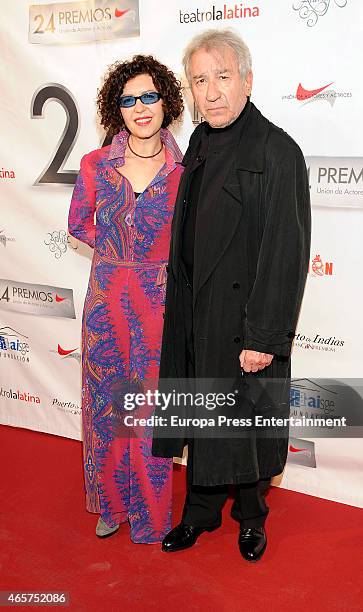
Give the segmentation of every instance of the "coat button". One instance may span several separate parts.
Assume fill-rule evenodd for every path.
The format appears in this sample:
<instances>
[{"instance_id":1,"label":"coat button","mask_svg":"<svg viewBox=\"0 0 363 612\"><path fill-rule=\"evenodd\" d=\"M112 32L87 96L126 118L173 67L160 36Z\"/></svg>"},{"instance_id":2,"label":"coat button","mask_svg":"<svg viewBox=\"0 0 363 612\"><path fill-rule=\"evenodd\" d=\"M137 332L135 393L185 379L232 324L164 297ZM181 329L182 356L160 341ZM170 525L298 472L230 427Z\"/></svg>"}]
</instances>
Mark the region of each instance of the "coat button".
<instances>
[{"instance_id":1,"label":"coat button","mask_svg":"<svg viewBox=\"0 0 363 612\"><path fill-rule=\"evenodd\" d=\"M239 289L240 287L240 283L238 282L234 282L232 286L234 290L235 289Z\"/></svg>"},{"instance_id":2,"label":"coat button","mask_svg":"<svg viewBox=\"0 0 363 612\"><path fill-rule=\"evenodd\" d=\"M240 343L241 340L239 336L235 336L237 337L234 337L234 342L236 343Z\"/></svg>"},{"instance_id":3,"label":"coat button","mask_svg":"<svg viewBox=\"0 0 363 612\"><path fill-rule=\"evenodd\" d=\"M203 161L203 157L199 155L198 155L196 159L197 159L198 162L202 162Z\"/></svg>"}]
</instances>

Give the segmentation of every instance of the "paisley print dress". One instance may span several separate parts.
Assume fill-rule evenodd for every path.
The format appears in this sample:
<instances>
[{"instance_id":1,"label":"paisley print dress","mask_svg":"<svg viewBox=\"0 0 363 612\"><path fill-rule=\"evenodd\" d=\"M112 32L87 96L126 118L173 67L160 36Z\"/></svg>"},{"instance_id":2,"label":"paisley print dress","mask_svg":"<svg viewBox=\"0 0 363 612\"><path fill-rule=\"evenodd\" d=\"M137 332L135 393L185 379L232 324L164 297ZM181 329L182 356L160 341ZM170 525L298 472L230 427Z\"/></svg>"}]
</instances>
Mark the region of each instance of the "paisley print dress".
<instances>
[{"instance_id":1,"label":"paisley print dress","mask_svg":"<svg viewBox=\"0 0 363 612\"><path fill-rule=\"evenodd\" d=\"M171 133L162 128L161 139L165 146L166 162L145 190L136 198L130 183L122 174L128 132L122 131L114 137L111 145L84 155L74 190L69 213L69 233L94 248L93 258L83 314L82 331L82 418L84 469L87 511L99 513L109 527L129 521L132 541L139 543L159 542L171 528L171 493L172 459L154 458L151 453L151 436L133 435L117 425L117 419L123 411L122 392L143 381L157 381L160 355L165 297L165 288L172 216L182 167L182 155Z\"/></svg>"}]
</instances>

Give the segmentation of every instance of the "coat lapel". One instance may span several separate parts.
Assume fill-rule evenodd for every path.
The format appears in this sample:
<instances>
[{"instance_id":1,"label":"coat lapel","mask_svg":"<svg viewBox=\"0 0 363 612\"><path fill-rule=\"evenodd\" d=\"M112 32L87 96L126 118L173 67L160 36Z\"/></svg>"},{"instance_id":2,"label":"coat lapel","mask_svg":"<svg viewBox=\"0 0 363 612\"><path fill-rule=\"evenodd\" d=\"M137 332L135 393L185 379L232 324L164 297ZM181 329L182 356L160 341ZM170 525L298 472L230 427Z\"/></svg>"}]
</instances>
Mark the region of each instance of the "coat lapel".
<instances>
[{"instance_id":1,"label":"coat lapel","mask_svg":"<svg viewBox=\"0 0 363 612\"><path fill-rule=\"evenodd\" d=\"M203 197L197 211L194 261L193 298L195 303L199 291L214 270L230 243L248 203L246 197L248 191L241 192L239 170L243 170L254 174L263 172L265 143L268 133L270 123L261 114L251 102L247 111L246 122L242 130L236 149L231 152L228 162L221 167L212 162L212 172L205 171L202 185ZM253 179L252 175L247 182L253 184Z\"/></svg>"},{"instance_id":2,"label":"coat lapel","mask_svg":"<svg viewBox=\"0 0 363 612\"><path fill-rule=\"evenodd\" d=\"M219 166L218 173L210 175L208 180L205 171L201 188L205 191L197 211L195 248L194 253L193 298L195 303L198 292L213 271L232 239L235 231L247 205L246 198L241 195L239 169L254 173L263 172L264 162L264 145L268 134L270 123L261 114L251 102L248 111L248 119L242 133L241 139L235 152L231 152L229 161L223 164L223 169ZM174 275L177 279L178 269L181 261L180 252L185 206L190 181L193 171L196 167L196 157L203 148L204 129L200 125L192 136L191 142L183 159L182 163L185 168L181 178L175 209L173 224L171 247L171 266Z\"/></svg>"},{"instance_id":3,"label":"coat lapel","mask_svg":"<svg viewBox=\"0 0 363 612\"><path fill-rule=\"evenodd\" d=\"M179 265L183 266L180 252L186 204L190 182L193 173L203 160L197 159L197 155L203 147L203 139L201 133L196 130L192 136L192 140L187 150L181 163L185 168L180 180L177 197L175 205L175 210L172 227L172 234L170 250L171 256L171 266L175 278L177 278L178 269Z\"/></svg>"},{"instance_id":4,"label":"coat lapel","mask_svg":"<svg viewBox=\"0 0 363 612\"><path fill-rule=\"evenodd\" d=\"M232 155L229 163L224 165L223 170L218 173L218 180L210 180L206 175L209 185L203 181L202 188L204 192L202 201L197 211L196 228L196 237L194 255L193 295L195 303L198 292L212 273L231 241L243 212L243 205L241 199L237 176L234 167L234 159Z\"/></svg>"},{"instance_id":5,"label":"coat lapel","mask_svg":"<svg viewBox=\"0 0 363 612\"><path fill-rule=\"evenodd\" d=\"M182 174L179 185L178 192L175 204L174 214L172 223L170 253L170 262L175 280L178 276L178 268L180 261L180 250L182 229L182 225L186 192L189 179L190 172L187 167Z\"/></svg>"}]
</instances>

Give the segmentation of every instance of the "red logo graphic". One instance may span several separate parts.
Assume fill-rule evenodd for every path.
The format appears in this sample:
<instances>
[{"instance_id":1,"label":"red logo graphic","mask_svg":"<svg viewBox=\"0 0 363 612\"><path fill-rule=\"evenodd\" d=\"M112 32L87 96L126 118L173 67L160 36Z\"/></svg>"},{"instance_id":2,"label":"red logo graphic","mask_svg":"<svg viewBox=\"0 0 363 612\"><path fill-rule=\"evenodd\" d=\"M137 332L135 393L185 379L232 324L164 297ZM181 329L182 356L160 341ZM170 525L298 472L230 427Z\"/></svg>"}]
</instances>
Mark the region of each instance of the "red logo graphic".
<instances>
[{"instance_id":1,"label":"red logo graphic","mask_svg":"<svg viewBox=\"0 0 363 612\"><path fill-rule=\"evenodd\" d=\"M74 359L75 360L79 363L81 363L81 354L78 348L68 349L64 349L58 342L57 350L52 349L49 351L60 357L61 357L62 361L70 359L70 360Z\"/></svg>"},{"instance_id":2,"label":"red logo graphic","mask_svg":"<svg viewBox=\"0 0 363 612\"><path fill-rule=\"evenodd\" d=\"M304 451L308 451L308 449L306 448L301 448L301 449L294 447L291 443L289 446L289 451L294 453Z\"/></svg>"},{"instance_id":3,"label":"red logo graphic","mask_svg":"<svg viewBox=\"0 0 363 612\"><path fill-rule=\"evenodd\" d=\"M309 265L309 273L316 276L333 276L333 262L323 262L321 258L320 254L316 254Z\"/></svg>"},{"instance_id":4,"label":"red logo graphic","mask_svg":"<svg viewBox=\"0 0 363 612\"><path fill-rule=\"evenodd\" d=\"M57 293L56 295L56 302L62 302L68 298L64 298L60 296Z\"/></svg>"},{"instance_id":5,"label":"red logo graphic","mask_svg":"<svg viewBox=\"0 0 363 612\"><path fill-rule=\"evenodd\" d=\"M8 170L4 168L0 168L0 177L1 179L10 178L12 179L15 178L15 172L12 170Z\"/></svg>"},{"instance_id":6,"label":"red logo graphic","mask_svg":"<svg viewBox=\"0 0 363 612\"><path fill-rule=\"evenodd\" d=\"M62 356L66 356L72 354L76 349L77 348L69 350L63 349L58 343L58 354Z\"/></svg>"},{"instance_id":7,"label":"red logo graphic","mask_svg":"<svg viewBox=\"0 0 363 612\"><path fill-rule=\"evenodd\" d=\"M320 93L332 84L334 82L332 82L327 85L323 86L323 87L312 90L308 90L306 89L299 83L296 94L296 98L300 101L306 100L315 96Z\"/></svg>"},{"instance_id":8,"label":"red logo graphic","mask_svg":"<svg viewBox=\"0 0 363 612\"><path fill-rule=\"evenodd\" d=\"M115 12L115 17L119 18L120 17L121 17L127 13L131 9L122 10L124 11L120 10L119 11L116 7Z\"/></svg>"}]
</instances>

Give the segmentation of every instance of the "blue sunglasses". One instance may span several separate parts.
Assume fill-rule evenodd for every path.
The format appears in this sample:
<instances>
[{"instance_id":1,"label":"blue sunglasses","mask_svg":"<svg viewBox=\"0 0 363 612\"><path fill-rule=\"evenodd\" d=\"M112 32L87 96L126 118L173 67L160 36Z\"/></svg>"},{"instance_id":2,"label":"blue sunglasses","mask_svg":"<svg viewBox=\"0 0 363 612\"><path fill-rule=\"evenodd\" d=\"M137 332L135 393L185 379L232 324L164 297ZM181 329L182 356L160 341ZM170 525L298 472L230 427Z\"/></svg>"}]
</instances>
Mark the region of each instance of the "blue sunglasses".
<instances>
[{"instance_id":1,"label":"blue sunglasses","mask_svg":"<svg viewBox=\"0 0 363 612\"><path fill-rule=\"evenodd\" d=\"M139 96L125 95L121 96L119 100L119 105L123 108L127 108L131 107L135 105L137 100L140 99L142 103L147 105L149 104L153 104L159 101L162 97L160 93L153 91L147 92Z\"/></svg>"}]
</instances>

